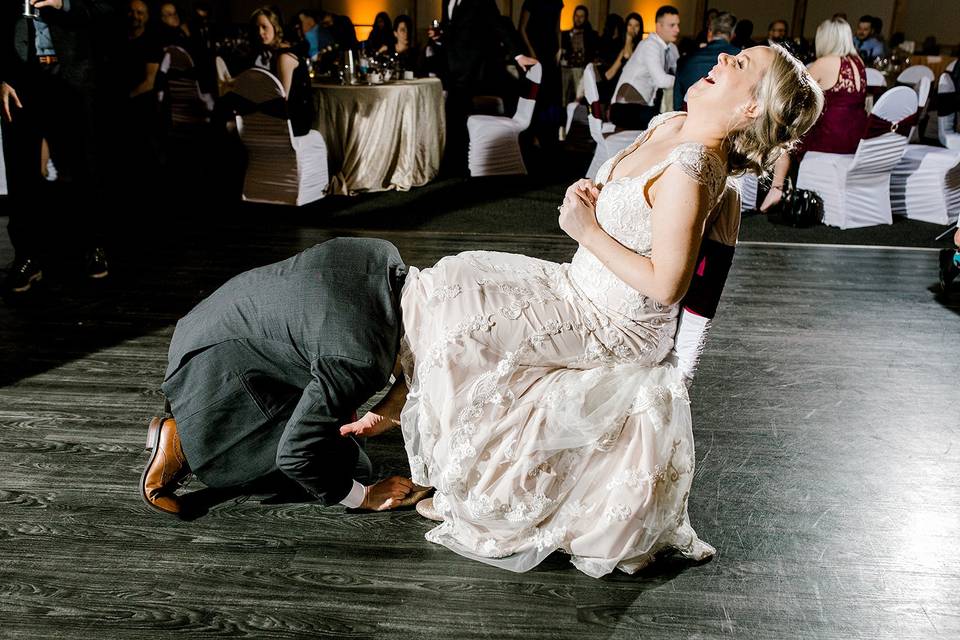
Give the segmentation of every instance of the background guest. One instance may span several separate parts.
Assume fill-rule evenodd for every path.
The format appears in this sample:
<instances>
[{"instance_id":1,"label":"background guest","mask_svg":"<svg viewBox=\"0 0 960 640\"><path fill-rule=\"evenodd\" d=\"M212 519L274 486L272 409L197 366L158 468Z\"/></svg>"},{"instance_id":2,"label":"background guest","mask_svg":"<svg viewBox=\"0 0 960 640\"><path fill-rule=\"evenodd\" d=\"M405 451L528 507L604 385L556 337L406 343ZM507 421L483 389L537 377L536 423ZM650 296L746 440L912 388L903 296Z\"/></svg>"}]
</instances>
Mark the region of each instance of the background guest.
<instances>
[{"instance_id":1,"label":"background guest","mask_svg":"<svg viewBox=\"0 0 960 640\"><path fill-rule=\"evenodd\" d=\"M747 19L742 19L737 21L734 30L734 36L730 43L738 48L742 49L754 46L756 44L752 39L754 27L753 21Z\"/></svg>"},{"instance_id":2,"label":"background guest","mask_svg":"<svg viewBox=\"0 0 960 640\"><path fill-rule=\"evenodd\" d=\"M413 22L410 16L401 13L394 20L394 34L395 42L391 52L397 56L398 63L403 70L418 73L420 66L420 51L413 41L413 37L415 33Z\"/></svg>"},{"instance_id":3,"label":"background guest","mask_svg":"<svg viewBox=\"0 0 960 640\"><path fill-rule=\"evenodd\" d=\"M339 50L352 50L358 48L358 43L354 26L351 20L348 16L333 13L328 11L325 11L320 13L320 25L329 32L338 46Z\"/></svg>"},{"instance_id":4,"label":"background guest","mask_svg":"<svg viewBox=\"0 0 960 640\"><path fill-rule=\"evenodd\" d=\"M466 120L471 111L472 97L480 95L499 95L505 92L504 83L510 79L503 65L501 51L505 48L514 60L524 68L537 62L525 55L518 44L515 31L511 29L509 20L504 21L494 0L454 0L442 4L442 19L439 29L429 28L427 33L436 56L443 56L444 87L447 91L446 110L447 135L442 172L459 176L466 172L467 141Z\"/></svg>"},{"instance_id":5,"label":"background guest","mask_svg":"<svg viewBox=\"0 0 960 640\"><path fill-rule=\"evenodd\" d=\"M787 40L787 36L789 28L788 24L786 20L779 19L771 22L768 27L767 42L769 44L778 44L783 45Z\"/></svg>"},{"instance_id":6,"label":"background guest","mask_svg":"<svg viewBox=\"0 0 960 640\"><path fill-rule=\"evenodd\" d=\"M395 45L395 37L393 31L393 24L389 16L386 12L379 12L376 16L374 22L373 27L365 43L365 48L368 54L386 53Z\"/></svg>"},{"instance_id":7,"label":"background guest","mask_svg":"<svg viewBox=\"0 0 960 640\"><path fill-rule=\"evenodd\" d=\"M575 9L573 15L573 26L571 30L562 32L561 41L562 57L566 59L568 67L582 68L588 63L593 61L598 57L599 36L590 23L588 9L583 5L578 5Z\"/></svg>"},{"instance_id":8,"label":"background guest","mask_svg":"<svg viewBox=\"0 0 960 640\"><path fill-rule=\"evenodd\" d=\"M316 58L320 53L320 51L334 44L335 41L332 35L318 23L316 13L310 9L302 9L297 16L300 23L302 36L308 45L307 55L311 58Z\"/></svg>"},{"instance_id":9,"label":"background guest","mask_svg":"<svg viewBox=\"0 0 960 640\"><path fill-rule=\"evenodd\" d=\"M563 6L562 0L525 0L522 6L519 21L519 32L525 44L529 56L538 60L542 67L542 78L537 96L531 129L535 137L542 147L557 141L557 132L564 119L561 104L561 74L560 70L561 46L560 16Z\"/></svg>"},{"instance_id":10,"label":"background guest","mask_svg":"<svg viewBox=\"0 0 960 640\"><path fill-rule=\"evenodd\" d=\"M164 2L159 7L160 20L159 37L162 46L173 45L181 46L187 48L189 36L189 29L181 20L177 6L171 2Z\"/></svg>"},{"instance_id":11,"label":"background guest","mask_svg":"<svg viewBox=\"0 0 960 640\"><path fill-rule=\"evenodd\" d=\"M604 70L602 77L598 78L598 89L602 102L607 103L611 102L614 91L620 80L624 68L632 57L643 37L643 19L638 13L629 13L623 23L624 35L621 41L622 47L613 58L611 62Z\"/></svg>"},{"instance_id":12,"label":"background guest","mask_svg":"<svg viewBox=\"0 0 960 640\"><path fill-rule=\"evenodd\" d=\"M109 40L96 41L94 35L106 32L115 14L112 3L83 0L47 0L34 3L39 15L33 20L23 17L23 3L5 3L0 10L0 117L9 200L2 209L9 216L8 231L16 256L4 282L4 294L23 294L43 278L42 263L53 256L53 246L74 247L85 254L84 275L96 279L109 275L103 243L103 220L112 209L114 187L110 160L116 152L107 145L113 141L118 92L114 90L118 78L109 74L107 54L116 54L120 46ZM43 180L40 160L42 139L47 141L60 178L54 189Z\"/></svg>"},{"instance_id":13,"label":"background guest","mask_svg":"<svg viewBox=\"0 0 960 640\"><path fill-rule=\"evenodd\" d=\"M848 23L841 19L829 19L820 24L815 36L816 61L809 66L809 72L824 91L824 108L818 121L803 139L797 149L790 154L783 154L776 163L770 189L760 208L760 212L766 212L782 200L784 180L791 168L791 156L799 162L806 151L815 151L840 154L851 154L856 151L866 124L866 70L854 47L852 32Z\"/></svg>"},{"instance_id":14,"label":"background guest","mask_svg":"<svg viewBox=\"0 0 960 640\"><path fill-rule=\"evenodd\" d=\"M279 79L287 98L288 112L294 136L304 136L312 127L314 112L312 92L307 65L284 39L279 15L268 6L255 10L251 17L251 26L256 36L256 57L252 66L268 70Z\"/></svg>"},{"instance_id":15,"label":"background guest","mask_svg":"<svg viewBox=\"0 0 960 640\"><path fill-rule=\"evenodd\" d=\"M879 37L879 32L882 27L882 22L880 19L870 15L862 15L859 20L856 31L856 37L854 40L854 45L859 54L867 64L871 64L876 58L883 57L885 53L885 48Z\"/></svg>"},{"instance_id":16,"label":"background guest","mask_svg":"<svg viewBox=\"0 0 960 640\"><path fill-rule=\"evenodd\" d=\"M620 129L644 130L652 117L659 113L663 89L674 86L675 77L671 74L675 71L678 54L675 42L678 38L680 19L679 12L674 6L664 5L657 10L655 31L639 44L624 68L615 91L610 111L610 119Z\"/></svg>"},{"instance_id":17,"label":"background guest","mask_svg":"<svg viewBox=\"0 0 960 640\"><path fill-rule=\"evenodd\" d=\"M702 78L706 76L717 63L719 54L737 55L741 50L730 43L733 36L734 18L730 13L717 13L711 22L707 33L709 43L692 54L679 60L673 94L673 110L680 110L684 103L684 99L687 90Z\"/></svg>"}]
</instances>

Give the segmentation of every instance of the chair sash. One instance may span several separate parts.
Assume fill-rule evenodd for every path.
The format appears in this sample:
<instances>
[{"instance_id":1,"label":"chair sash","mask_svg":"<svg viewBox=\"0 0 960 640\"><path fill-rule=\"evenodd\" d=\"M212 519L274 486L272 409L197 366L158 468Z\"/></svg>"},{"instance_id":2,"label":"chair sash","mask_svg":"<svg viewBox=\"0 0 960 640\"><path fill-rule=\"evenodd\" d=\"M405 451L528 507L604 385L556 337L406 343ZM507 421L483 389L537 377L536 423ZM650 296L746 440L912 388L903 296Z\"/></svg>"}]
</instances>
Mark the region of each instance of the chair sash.
<instances>
[{"instance_id":1,"label":"chair sash","mask_svg":"<svg viewBox=\"0 0 960 640\"><path fill-rule=\"evenodd\" d=\"M735 247L705 237L702 242L691 284L682 302L683 309L705 318L712 319L715 315L719 302L733 259Z\"/></svg>"},{"instance_id":2,"label":"chair sash","mask_svg":"<svg viewBox=\"0 0 960 640\"><path fill-rule=\"evenodd\" d=\"M538 93L540 84L532 81L525 76L522 81L521 96L527 99L535 101Z\"/></svg>"},{"instance_id":3,"label":"chair sash","mask_svg":"<svg viewBox=\"0 0 960 640\"><path fill-rule=\"evenodd\" d=\"M960 110L960 92L952 92L937 95L936 110L938 116L943 117L954 115Z\"/></svg>"},{"instance_id":4,"label":"chair sash","mask_svg":"<svg viewBox=\"0 0 960 640\"><path fill-rule=\"evenodd\" d=\"M221 106L229 112L241 116L245 116L254 113L261 113L268 116L286 120L288 117L288 107L287 102L283 97L279 97L263 102L255 102L234 92L229 92L220 98Z\"/></svg>"},{"instance_id":5,"label":"chair sash","mask_svg":"<svg viewBox=\"0 0 960 640\"><path fill-rule=\"evenodd\" d=\"M908 137L912 128L917 125L919 118L919 111L895 123L889 121L873 114L869 114L864 131L861 137L865 140L879 137L885 134L893 132L905 137Z\"/></svg>"}]
</instances>

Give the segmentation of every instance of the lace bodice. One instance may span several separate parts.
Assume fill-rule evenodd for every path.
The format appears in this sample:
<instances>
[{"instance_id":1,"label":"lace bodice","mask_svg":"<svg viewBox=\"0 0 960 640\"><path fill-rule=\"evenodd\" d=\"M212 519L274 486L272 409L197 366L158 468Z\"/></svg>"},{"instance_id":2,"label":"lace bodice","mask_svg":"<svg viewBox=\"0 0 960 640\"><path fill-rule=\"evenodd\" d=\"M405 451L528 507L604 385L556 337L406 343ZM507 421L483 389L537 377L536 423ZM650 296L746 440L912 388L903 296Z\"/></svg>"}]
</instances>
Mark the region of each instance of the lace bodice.
<instances>
[{"instance_id":1,"label":"lace bodice","mask_svg":"<svg viewBox=\"0 0 960 640\"><path fill-rule=\"evenodd\" d=\"M648 129L632 144L602 165L597 174L597 182L603 186L596 208L597 219L601 227L617 241L640 255L649 257L652 249L651 224L652 204L647 201L646 190L649 183L673 164L677 165L689 176L706 187L712 203L718 202L726 183L726 166L717 155L702 145L694 143L679 144L660 162L649 168L641 176L625 176L610 180L610 175L617 162L643 144L657 126L670 119L682 115L679 111L660 115L652 120ZM677 308L662 305L646 297L622 281L601 263L592 253L581 247L576 253L571 264L571 276L580 289L597 305L607 310L619 313L636 322L662 324L676 317Z\"/></svg>"}]
</instances>

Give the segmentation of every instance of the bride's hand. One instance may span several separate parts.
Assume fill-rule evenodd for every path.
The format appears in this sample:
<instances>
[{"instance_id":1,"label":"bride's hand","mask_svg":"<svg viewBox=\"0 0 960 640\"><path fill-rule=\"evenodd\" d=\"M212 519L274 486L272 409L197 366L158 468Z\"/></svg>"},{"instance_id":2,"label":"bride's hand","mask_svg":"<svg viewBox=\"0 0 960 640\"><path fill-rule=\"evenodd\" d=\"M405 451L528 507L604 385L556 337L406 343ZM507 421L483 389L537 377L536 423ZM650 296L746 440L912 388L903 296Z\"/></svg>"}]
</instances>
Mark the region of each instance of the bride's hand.
<instances>
[{"instance_id":1,"label":"bride's hand","mask_svg":"<svg viewBox=\"0 0 960 640\"><path fill-rule=\"evenodd\" d=\"M572 191L582 196L585 201L595 207L600 194L601 185L596 185L591 179L585 178L572 184L567 191L568 196Z\"/></svg>"},{"instance_id":2,"label":"bride's hand","mask_svg":"<svg viewBox=\"0 0 960 640\"><path fill-rule=\"evenodd\" d=\"M600 229L596 218L595 205L599 191L590 180L582 180L569 187L563 202L558 209L560 213L559 224L562 230L579 243L583 242L590 234Z\"/></svg>"}]
</instances>

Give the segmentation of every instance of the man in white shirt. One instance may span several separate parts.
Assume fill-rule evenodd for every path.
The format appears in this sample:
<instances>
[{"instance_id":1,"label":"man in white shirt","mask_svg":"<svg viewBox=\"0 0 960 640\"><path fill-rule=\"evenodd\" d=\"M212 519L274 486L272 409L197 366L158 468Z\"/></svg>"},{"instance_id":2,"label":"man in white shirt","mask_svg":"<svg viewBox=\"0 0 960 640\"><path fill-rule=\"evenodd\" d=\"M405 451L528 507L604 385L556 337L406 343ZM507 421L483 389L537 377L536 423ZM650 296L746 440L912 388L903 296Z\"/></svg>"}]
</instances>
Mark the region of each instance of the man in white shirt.
<instances>
[{"instance_id":1,"label":"man in white shirt","mask_svg":"<svg viewBox=\"0 0 960 640\"><path fill-rule=\"evenodd\" d=\"M610 112L611 121L622 129L645 130L650 119L660 111L660 103L663 89L674 86L674 76L679 53L674 42L678 39L680 19L678 9L666 4L658 9L656 15L656 30L638 45L624 68L615 90Z\"/></svg>"}]
</instances>

